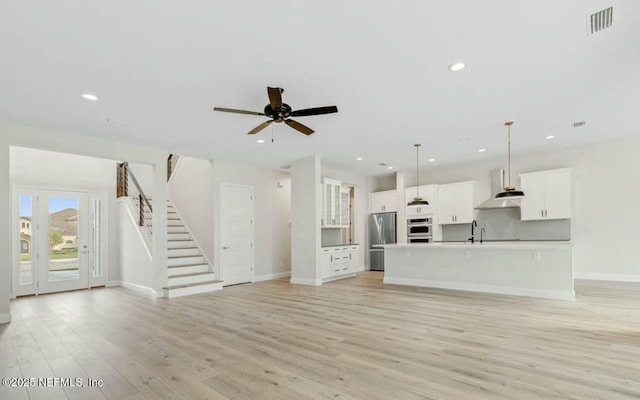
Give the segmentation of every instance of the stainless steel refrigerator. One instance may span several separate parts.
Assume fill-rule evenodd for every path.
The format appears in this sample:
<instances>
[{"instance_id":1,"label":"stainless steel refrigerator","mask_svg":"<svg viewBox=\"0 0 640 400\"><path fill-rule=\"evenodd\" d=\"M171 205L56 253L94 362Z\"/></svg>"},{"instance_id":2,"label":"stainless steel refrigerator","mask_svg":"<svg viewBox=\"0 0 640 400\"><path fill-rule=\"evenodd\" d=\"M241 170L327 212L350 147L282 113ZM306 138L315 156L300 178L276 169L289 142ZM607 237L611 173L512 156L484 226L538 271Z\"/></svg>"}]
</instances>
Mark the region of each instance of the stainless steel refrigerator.
<instances>
[{"instance_id":1,"label":"stainless steel refrigerator","mask_svg":"<svg viewBox=\"0 0 640 400\"><path fill-rule=\"evenodd\" d=\"M397 242L397 237L396 233L397 229L396 220L396 212L391 213L377 213L369 215L369 240L370 270L377 271L384 271L384 249L379 247L374 247L375 245L386 244L392 244Z\"/></svg>"}]
</instances>

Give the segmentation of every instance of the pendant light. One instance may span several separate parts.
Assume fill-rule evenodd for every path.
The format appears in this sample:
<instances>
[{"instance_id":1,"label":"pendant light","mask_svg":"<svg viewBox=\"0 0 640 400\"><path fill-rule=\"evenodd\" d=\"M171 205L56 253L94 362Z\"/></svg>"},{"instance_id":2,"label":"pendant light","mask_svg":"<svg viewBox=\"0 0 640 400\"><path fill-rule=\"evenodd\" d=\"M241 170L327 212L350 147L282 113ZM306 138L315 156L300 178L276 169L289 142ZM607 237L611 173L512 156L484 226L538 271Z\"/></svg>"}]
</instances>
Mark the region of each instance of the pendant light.
<instances>
[{"instance_id":1,"label":"pendant light","mask_svg":"<svg viewBox=\"0 0 640 400\"><path fill-rule=\"evenodd\" d=\"M419 187L420 183L419 176L419 148L422 144L415 144L416 150L416 196L408 204L407 202L407 207L416 207L427 206L430 204L425 200L419 196Z\"/></svg>"},{"instance_id":2,"label":"pendant light","mask_svg":"<svg viewBox=\"0 0 640 400\"><path fill-rule=\"evenodd\" d=\"M513 186L511 186L511 150L510 132L510 128L513 124L512 120L507 122L505 122L505 126L507 126L508 132L508 167L507 171L508 177L508 184L505 186L503 191L497 194L496 194L495 198L499 199L504 198L514 199L521 198L525 196L524 191L518 190Z\"/></svg>"}]
</instances>

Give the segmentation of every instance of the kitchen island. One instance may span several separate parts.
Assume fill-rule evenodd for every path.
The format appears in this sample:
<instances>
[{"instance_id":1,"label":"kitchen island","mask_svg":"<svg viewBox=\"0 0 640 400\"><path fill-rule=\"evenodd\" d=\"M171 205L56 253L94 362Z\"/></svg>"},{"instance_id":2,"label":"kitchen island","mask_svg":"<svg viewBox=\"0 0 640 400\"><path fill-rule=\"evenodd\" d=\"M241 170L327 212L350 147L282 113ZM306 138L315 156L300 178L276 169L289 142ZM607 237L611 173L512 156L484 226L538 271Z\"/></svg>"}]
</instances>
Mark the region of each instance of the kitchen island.
<instances>
[{"instance_id":1,"label":"kitchen island","mask_svg":"<svg viewBox=\"0 0 640 400\"><path fill-rule=\"evenodd\" d=\"M449 243L381 245L385 250L385 262L384 283L491 293L568 300L575 300L574 284L573 247L572 242L497 242L485 243L453 242Z\"/></svg>"}]
</instances>

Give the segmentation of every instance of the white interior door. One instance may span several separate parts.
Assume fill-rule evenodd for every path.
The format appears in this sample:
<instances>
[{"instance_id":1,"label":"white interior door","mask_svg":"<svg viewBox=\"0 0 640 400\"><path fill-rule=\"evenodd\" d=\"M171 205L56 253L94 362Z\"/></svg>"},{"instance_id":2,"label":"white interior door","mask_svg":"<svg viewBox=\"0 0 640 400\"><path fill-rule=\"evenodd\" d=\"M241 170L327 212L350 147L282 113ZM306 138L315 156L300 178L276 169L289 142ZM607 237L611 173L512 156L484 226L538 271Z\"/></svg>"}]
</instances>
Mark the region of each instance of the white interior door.
<instances>
[{"instance_id":1,"label":"white interior door","mask_svg":"<svg viewBox=\"0 0 640 400\"><path fill-rule=\"evenodd\" d=\"M249 282L253 281L253 264L254 260L253 241L254 234L253 225L253 187L247 186L227 184L221 184L220 198L221 234L220 242L221 250L221 277L225 285L229 285Z\"/></svg>"}]
</instances>

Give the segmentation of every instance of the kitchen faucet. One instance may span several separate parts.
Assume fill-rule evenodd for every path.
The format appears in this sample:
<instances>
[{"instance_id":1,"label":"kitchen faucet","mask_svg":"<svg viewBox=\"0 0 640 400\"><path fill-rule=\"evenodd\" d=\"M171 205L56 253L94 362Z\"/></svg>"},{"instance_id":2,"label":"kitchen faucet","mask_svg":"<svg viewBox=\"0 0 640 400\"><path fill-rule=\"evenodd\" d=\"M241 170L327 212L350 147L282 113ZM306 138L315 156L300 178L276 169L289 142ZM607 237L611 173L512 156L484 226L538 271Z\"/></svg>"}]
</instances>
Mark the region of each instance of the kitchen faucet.
<instances>
[{"instance_id":1,"label":"kitchen faucet","mask_svg":"<svg viewBox=\"0 0 640 400\"><path fill-rule=\"evenodd\" d=\"M477 221L475 220L473 220L471 224L471 236L469 239L473 245L474 241L475 243L475 234L474 227L477 227Z\"/></svg>"}]
</instances>

